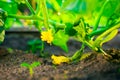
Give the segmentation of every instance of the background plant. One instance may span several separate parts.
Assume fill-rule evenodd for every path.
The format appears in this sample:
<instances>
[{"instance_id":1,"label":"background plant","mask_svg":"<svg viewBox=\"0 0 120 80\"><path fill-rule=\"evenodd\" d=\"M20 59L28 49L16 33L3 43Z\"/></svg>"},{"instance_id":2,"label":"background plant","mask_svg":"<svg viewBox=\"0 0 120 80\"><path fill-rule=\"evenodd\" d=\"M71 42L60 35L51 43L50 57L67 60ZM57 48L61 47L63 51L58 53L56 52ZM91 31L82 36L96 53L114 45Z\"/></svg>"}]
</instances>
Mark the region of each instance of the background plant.
<instances>
[{"instance_id":1,"label":"background plant","mask_svg":"<svg viewBox=\"0 0 120 80\"><path fill-rule=\"evenodd\" d=\"M33 39L35 40L31 40L27 42L28 46L28 48L31 52L32 50L32 53L34 53L38 50L42 53L44 49L44 47L43 42L39 39Z\"/></svg>"},{"instance_id":2,"label":"background plant","mask_svg":"<svg viewBox=\"0 0 120 80\"><path fill-rule=\"evenodd\" d=\"M33 69L41 64L40 62L34 62L31 64L24 62L22 64L21 62L21 67L25 67L29 69L29 74L31 80L33 78L34 70Z\"/></svg>"}]
</instances>

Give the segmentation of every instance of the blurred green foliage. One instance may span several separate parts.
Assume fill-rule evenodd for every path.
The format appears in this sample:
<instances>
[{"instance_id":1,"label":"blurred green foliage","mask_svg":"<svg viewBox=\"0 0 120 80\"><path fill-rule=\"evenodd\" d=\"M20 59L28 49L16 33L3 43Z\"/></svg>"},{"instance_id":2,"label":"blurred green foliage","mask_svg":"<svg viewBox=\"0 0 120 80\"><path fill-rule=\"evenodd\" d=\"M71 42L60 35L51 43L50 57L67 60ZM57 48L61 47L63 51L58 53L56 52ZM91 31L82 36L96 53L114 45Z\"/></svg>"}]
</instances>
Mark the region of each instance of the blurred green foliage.
<instances>
[{"instance_id":1,"label":"blurred green foliage","mask_svg":"<svg viewBox=\"0 0 120 80\"><path fill-rule=\"evenodd\" d=\"M2 0L0 2L0 8L2 8L5 12L6 10L7 14L16 14L17 12L17 5L14 1ZM6 29L10 28L15 20L12 18L7 18L7 20L5 22L5 27Z\"/></svg>"},{"instance_id":2,"label":"blurred green foliage","mask_svg":"<svg viewBox=\"0 0 120 80\"><path fill-rule=\"evenodd\" d=\"M34 53L38 50L42 51L43 50L43 46L42 41L38 39L33 39L35 40L31 40L27 42L29 50L33 52L31 53Z\"/></svg>"},{"instance_id":3,"label":"blurred green foliage","mask_svg":"<svg viewBox=\"0 0 120 80\"><path fill-rule=\"evenodd\" d=\"M4 20L1 21L5 23L5 29L7 29L11 27L13 22L17 19L16 18L33 20L33 23L40 32L44 29L42 28L50 29L48 28L52 29L54 39L52 43L60 47L65 51L68 52L67 43L70 37L76 37L79 41L84 43L91 47L92 49L97 50L94 48L101 48L102 44L112 39L117 34L119 26L118 24L120 23L120 7L119 0L75 0L46 0L42 1L38 0L1 0L0 3L0 9L4 10L7 14L7 18L4 22ZM22 11L18 8L25 9ZM22 14L18 14L19 10ZM32 41L32 44L30 43L32 45L34 44ZM24 3L24 6L20 6L23 5ZM114 35L111 34L115 33L114 34Z\"/></svg>"},{"instance_id":4,"label":"blurred green foliage","mask_svg":"<svg viewBox=\"0 0 120 80\"><path fill-rule=\"evenodd\" d=\"M69 23L73 24L76 20L78 20L79 17L84 17L86 23L87 23L91 26L93 26L95 21L96 16L98 16L98 12L99 12L102 5L105 1L106 0L94 0L96 1L88 0L46 0L48 11L49 18L57 22L64 23ZM120 12L119 10L120 8L119 0L110 0L110 1L105 8L103 12L102 17L100 22L100 26L104 26L106 25L105 23L112 18L120 18L118 17ZM16 14L18 11L18 6L20 6L23 7L23 11L24 9L24 7L23 6L20 5L25 4L25 1L24 0L18 1L20 0L1 0L0 3L0 8L1 8L6 11L7 11L8 14ZM6 20L6 28L9 28L12 24L12 23L14 20L15 19L7 18L9 20ZM32 4L37 4L35 3L39 0L35 0L37 1L34 3ZM33 1L31 0L28 2Z\"/></svg>"}]
</instances>

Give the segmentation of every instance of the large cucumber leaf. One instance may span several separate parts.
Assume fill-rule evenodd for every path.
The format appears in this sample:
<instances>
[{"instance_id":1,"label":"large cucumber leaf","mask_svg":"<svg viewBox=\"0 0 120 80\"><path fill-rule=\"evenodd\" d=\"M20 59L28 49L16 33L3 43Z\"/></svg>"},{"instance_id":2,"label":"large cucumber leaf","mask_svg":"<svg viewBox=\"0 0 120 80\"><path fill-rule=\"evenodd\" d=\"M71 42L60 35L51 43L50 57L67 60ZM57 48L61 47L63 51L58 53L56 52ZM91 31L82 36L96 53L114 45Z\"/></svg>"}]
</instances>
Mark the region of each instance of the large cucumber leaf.
<instances>
[{"instance_id":1,"label":"large cucumber leaf","mask_svg":"<svg viewBox=\"0 0 120 80\"><path fill-rule=\"evenodd\" d=\"M64 50L64 51L68 52L67 41L69 40L69 36L65 34L65 32L61 30L60 30L54 35L54 39L52 43L57 46L58 46Z\"/></svg>"}]
</instances>

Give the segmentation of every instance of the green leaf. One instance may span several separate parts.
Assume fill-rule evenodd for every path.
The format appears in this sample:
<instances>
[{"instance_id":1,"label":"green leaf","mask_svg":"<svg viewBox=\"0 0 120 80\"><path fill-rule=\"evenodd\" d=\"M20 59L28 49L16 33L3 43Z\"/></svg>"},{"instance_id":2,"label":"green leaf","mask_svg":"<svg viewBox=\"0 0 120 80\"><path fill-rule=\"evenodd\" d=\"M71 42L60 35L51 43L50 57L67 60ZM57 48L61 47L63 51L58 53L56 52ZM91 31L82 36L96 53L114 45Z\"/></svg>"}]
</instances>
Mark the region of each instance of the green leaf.
<instances>
[{"instance_id":1,"label":"green leaf","mask_svg":"<svg viewBox=\"0 0 120 80\"><path fill-rule=\"evenodd\" d=\"M63 1L64 0L56 0L59 5L61 6Z\"/></svg>"},{"instance_id":2,"label":"green leaf","mask_svg":"<svg viewBox=\"0 0 120 80\"><path fill-rule=\"evenodd\" d=\"M33 68L38 66L42 63L38 62L33 62L31 65L32 69Z\"/></svg>"},{"instance_id":3,"label":"green leaf","mask_svg":"<svg viewBox=\"0 0 120 80\"><path fill-rule=\"evenodd\" d=\"M0 26L0 32L1 34L4 29L4 27L2 26Z\"/></svg>"},{"instance_id":4,"label":"green leaf","mask_svg":"<svg viewBox=\"0 0 120 80\"><path fill-rule=\"evenodd\" d=\"M2 24L2 25L0 24L1 27L3 24L4 26L4 22L6 21L7 16L7 12L5 11L1 8L0 9L0 23L3 23Z\"/></svg>"},{"instance_id":5,"label":"green leaf","mask_svg":"<svg viewBox=\"0 0 120 80\"><path fill-rule=\"evenodd\" d=\"M85 38L87 32L86 31L86 27L84 26L86 26L83 20L81 18L79 25L73 28L77 31L78 37L80 40L81 41L83 41Z\"/></svg>"},{"instance_id":6,"label":"green leaf","mask_svg":"<svg viewBox=\"0 0 120 80\"><path fill-rule=\"evenodd\" d=\"M11 26L12 28L12 25L15 20L12 18L7 18L5 22L5 28L6 30L10 28Z\"/></svg>"},{"instance_id":7,"label":"green leaf","mask_svg":"<svg viewBox=\"0 0 120 80\"><path fill-rule=\"evenodd\" d=\"M4 1L0 1L0 8L3 8L1 9L7 12L7 14L16 14L17 12L17 4L15 2L9 1L10 2ZM5 22L5 28L7 29L11 27L15 19L9 18L7 18Z\"/></svg>"},{"instance_id":8,"label":"green leaf","mask_svg":"<svg viewBox=\"0 0 120 80\"><path fill-rule=\"evenodd\" d=\"M11 0L0 0L3 2L11 2Z\"/></svg>"},{"instance_id":9,"label":"green leaf","mask_svg":"<svg viewBox=\"0 0 120 80\"><path fill-rule=\"evenodd\" d=\"M33 68L40 65L42 63L38 62L34 62L31 64L29 64L25 62L24 62L20 65L23 67L29 68Z\"/></svg>"},{"instance_id":10,"label":"green leaf","mask_svg":"<svg viewBox=\"0 0 120 80\"><path fill-rule=\"evenodd\" d=\"M38 39L34 39L34 40L27 41L29 42L26 44L30 45L33 45L42 44L42 41Z\"/></svg>"},{"instance_id":11,"label":"green leaf","mask_svg":"<svg viewBox=\"0 0 120 80\"><path fill-rule=\"evenodd\" d=\"M85 0L65 0L62 6L61 10L64 10L62 11L66 10L78 13L81 12L82 13L86 11L86 4Z\"/></svg>"},{"instance_id":12,"label":"green leaf","mask_svg":"<svg viewBox=\"0 0 120 80\"><path fill-rule=\"evenodd\" d=\"M13 2L8 2L0 1L0 8L1 8L6 11L8 12L6 13L11 13L15 14L17 11L17 4Z\"/></svg>"},{"instance_id":13,"label":"green leaf","mask_svg":"<svg viewBox=\"0 0 120 80\"><path fill-rule=\"evenodd\" d=\"M94 26L95 19L99 14L99 10L100 12L101 7L106 0L93 0L95 1L89 0L85 0L86 2L86 11L83 15L83 16L85 20L85 22L89 23L90 26ZM99 23L99 26L105 26L107 21L109 21L107 20L112 18L110 17L114 17L112 16L120 13L119 0L107 0L109 1L107 5L106 5L102 14L102 16Z\"/></svg>"},{"instance_id":14,"label":"green leaf","mask_svg":"<svg viewBox=\"0 0 120 80\"><path fill-rule=\"evenodd\" d=\"M68 52L67 41L69 40L69 36L65 34L65 32L61 30L59 30L54 36L53 44L60 47L61 48L65 51Z\"/></svg>"},{"instance_id":15,"label":"green leaf","mask_svg":"<svg viewBox=\"0 0 120 80\"><path fill-rule=\"evenodd\" d=\"M35 40L31 40L27 42L29 50L33 52L34 54L37 50L41 50L42 48L42 41L39 39L33 39Z\"/></svg>"},{"instance_id":16,"label":"green leaf","mask_svg":"<svg viewBox=\"0 0 120 80\"><path fill-rule=\"evenodd\" d=\"M76 17L73 13L67 12L61 12L59 18L60 16L61 21L64 23L74 23Z\"/></svg>"},{"instance_id":17,"label":"green leaf","mask_svg":"<svg viewBox=\"0 0 120 80\"><path fill-rule=\"evenodd\" d=\"M114 21L115 17L114 19L112 19L114 15L115 16L119 13L116 13L116 11L119 6L119 1L117 0L109 0L108 4L106 5L102 14L102 16L99 24L103 26L106 26L107 21L111 19L111 22ZM119 17L120 17L120 16L119 15ZM118 17L117 16L117 18L118 18Z\"/></svg>"},{"instance_id":18,"label":"green leaf","mask_svg":"<svg viewBox=\"0 0 120 80\"><path fill-rule=\"evenodd\" d=\"M30 66L31 65L25 62L24 61L21 65L21 67L24 67L29 68Z\"/></svg>"},{"instance_id":19,"label":"green leaf","mask_svg":"<svg viewBox=\"0 0 120 80\"><path fill-rule=\"evenodd\" d=\"M106 6L103 13L103 16L110 17L114 12L119 4L119 0L109 0L109 2Z\"/></svg>"},{"instance_id":20,"label":"green leaf","mask_svg":"<svg viewBox=\"0 0 120 80\"><path fill-rule=\"evenodd\" d=\"M19 5L21 3L25 4L25 0L11 0L17 2Z\"/></svg>"},{"instance_id":21,"label":"green leaf","mask_svg":"<svg viewBox=\"0 0 120 80\"><path fill-rule=\"evenodd\" d=\"M75 35L77 31L74 29L72 28L74 27L73 24L69 23L66 23L65 33L69 35L70 36L74 36Z\"/></svg>"},{"instance_id":22,"label":"green leaf","mask_svg":"<svg viewBox=\"0 0 120 80\"><path fill-rule=\"evenodd\" d=\"M58 4L58 0L47 0L50 4L51 5L47 7L49 7L52 6L55 11L59 11L60 10L60 6L62 2L61 1L63 0L59 0L59 2Z\"/></svg>"}]
</instances>

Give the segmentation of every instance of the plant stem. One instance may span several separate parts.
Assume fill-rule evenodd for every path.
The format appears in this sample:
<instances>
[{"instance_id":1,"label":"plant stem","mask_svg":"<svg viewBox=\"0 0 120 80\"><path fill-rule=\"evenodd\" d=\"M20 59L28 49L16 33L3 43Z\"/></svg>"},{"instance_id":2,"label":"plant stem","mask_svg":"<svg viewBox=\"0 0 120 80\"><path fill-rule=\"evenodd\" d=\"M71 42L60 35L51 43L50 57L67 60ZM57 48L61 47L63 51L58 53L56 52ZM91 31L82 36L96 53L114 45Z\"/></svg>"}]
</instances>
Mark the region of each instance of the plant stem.
<instances>
[{"instance_id":1,"label":"plant stem","mask_svg":"<svg viewBox=\"0 0 120 80\"><path fill-rule=\"evenodd\" d=\"M83 43L80 49L76 52L75 53L71 58L72 61L79 60L82 55L83 51L85 46L84 43Z\"/></svg>"},{"instance_id":2,"label":"plant stem","mask_svg":"<svg viewBox=\"0 0 120 80\"><path fill-rule=\"evenodd\" d=\"M103 49L99 48L99 49L103 54L105 58L107 58L111 59L113 57L111 56L104 51Z\"/></svg>"},{"instance_id":3,"label":"plant stem","mask_svg":"<svg viewBox=\"0 0 120 80\"><path fill-rule=\"evenodd\" d=\"M104 50L100 48L99 50L105 55L107 55L107 54Z\"/></svg>"},{"instance_id":4,"label":"plant stem","mask_svg":"<svg viewBox=\"0 0 120 80\"><path fill-rule=\"evenodd\" d=\"M96 21L95 24L94 29L93 27L93 31L97 30L100 20L101 17L103 13L105 7L109 1L110 0L106 0L101 8L99 13L98 16L95 21Z\"/></svg>"},{"instance_id":5,"label":"plant stem","mask_svg":"<svg viewBox=\"0 0 120 80\"><path fill-rule=\"evenodd\" d=\"M31 80L33 77L34 71L33 73L33 68L29 67L29 72Z\"/></svg>"},{"instance_id":6,"label":"plant stem","mask_svg":"<svg viewBox=\"0 0 120 80\"><path fill-rule=\"evenodd\" d=\"M25 0L25 2L27 6L33 15L34 14L35 14L34 10L30 4L29 4L28 0Z\"/></svg>"},{"instance_id":7,"label":"plant stem","mask_svg":"<svg viewBox=\"0 0 120 80\"><path fill-rule=\"evenodd\" d=\"M88 47L95 51L98 51L98 48L95 47L88 42L86 41L85 40L85 44L89 46Z\"/></svg>"},{"instance_id":8,"label":"plant stem","mask_svg":"<svg viewBox=\"0 0 120 80\"><path fill-rule=\"evenodd\" d=\"M28 16L18 15L12 14L8 14L8 17L11 18L15 18L27 20L39 20L43 21L45 19L39 16ZM54 21L49 19L48 21L53 25L57 26L59 28L64 28L65 26L65 24L58 23Z\"/></svg>"},{"instance_id":9,"label":"plant stem","mask_svg":"<svg viewBox=\"0 0 120 80\"><path fill-rule=\"evenodd\" d=\"M42 41L41 47L42 45L40 52L42 54L43 54L44 48L44 42Z\"/></svg>"},{"instance_id":10,"label":"plant stem","mask_svg":"<svg viewBox=\"0 0 120 80\"><path fill-rule=\"evenodd\" d=\"M12 14L8 14L8 16L6 17L11 18L23 19L28 20L26 19L32 20L30 19L34 20L39 18L37 17L30 16L18 15Z\"/></svg>"},{"instance_id":11,"label":"plant stem","mask_svg":"<svg viewBox=\"0 0 120 80\"><path fill-rule=\"evenodd\" d=\"M109 26L105 27L102 29L96 30L92 32L89 34L88 35L89 37L93 37L94 35L98 35L104 32L114 26L118 24L120 24L120 22L116 22L118 23L115 23Z\"/></svg>"},{"instance_id":12,"label":"plant stem","mask_svg":"<svg viewBox=\"0 0 120 80\"><path fill-rule=\"evenodd\" d=\"M40 16L40 8L41 10L40 5L40 1L42 0L38 0L37 4L36 15L39 16Z\"/></svg>"},{"instance_id":13,"label":"plant stem","mask_svg":"<svg viewBox=\"0 0 120 80\"><path fill-rule=\"evenodd\" d=\"M58 12L60 10L60 6L57 1L58 0L51 0L51 2L54 7L52 8L56 9L54 10Z\"/></svg>"},{"instance_id":14,"label":"plant stem","mask_svg":"<svg viewBox=\"0 0 120 80\"><path fill-rule=\"evenodd\" d=\"M87 36L92 37L94 37L92 36L98 35L102 33L112 27L104 27L103 29L99 29L92 32Z\"/></svg>"},{"instance_id":15,"label":"plant stem","mask_svg":"<svg viewBox=\"0 0 120 80\"><path fill-rule=\"evenodd\" d=\"M119 28L120 27L120 23L116 25L107 30L102 34L99 36L98 37L96 40L97 41L101 40L102 38L111 32L115 29Z\"/></svg>"},{"instance_id":16,"label":"plant stem","mask_svg":"<svg viewBox=\"0 0 120 80\"><path fill-rule=\"evenodd\" d=\"M41 0L42 10L42 14L44 18L44 25L47 30L49 29L48 16L46 4L46 0Z\"/></svg>"}]
</instances>

